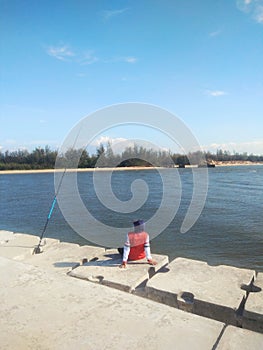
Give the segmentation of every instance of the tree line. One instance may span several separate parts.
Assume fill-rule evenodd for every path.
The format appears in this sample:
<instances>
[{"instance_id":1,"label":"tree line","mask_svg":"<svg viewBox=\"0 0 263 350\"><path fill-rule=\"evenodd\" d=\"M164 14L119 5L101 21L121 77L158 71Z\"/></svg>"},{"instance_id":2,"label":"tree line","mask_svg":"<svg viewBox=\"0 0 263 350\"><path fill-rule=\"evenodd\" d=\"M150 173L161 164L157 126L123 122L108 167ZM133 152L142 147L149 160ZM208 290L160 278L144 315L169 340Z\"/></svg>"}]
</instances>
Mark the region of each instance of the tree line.
<instances>
[{"instance_id":1,"label":"tree line","mask_svg":"<svg viewBox=\"0 0 263 350\"><path fill-rule=\"evenodd\" d=\"M192 164L199 164L204 161L208 163L219 162L244 161L259 162L263 162L263 156L244 153L232 153L219 149L216 153L196 151L185 155L166 151L149 149L136 145L132 147L128 147L120 154L114 153L110 144L105 146L101 144L97 149L95 154L90 154L85 150L68 149L64 154L59 154L57 150L51 150L49 146L36 148L32 151L22 150L0 152L0 170L20 170L43 169L52 169L56 167L65 168L77 168L114 167L148 166L172 167L176 165L181 166Z\"/></svg>"}]
</instances>

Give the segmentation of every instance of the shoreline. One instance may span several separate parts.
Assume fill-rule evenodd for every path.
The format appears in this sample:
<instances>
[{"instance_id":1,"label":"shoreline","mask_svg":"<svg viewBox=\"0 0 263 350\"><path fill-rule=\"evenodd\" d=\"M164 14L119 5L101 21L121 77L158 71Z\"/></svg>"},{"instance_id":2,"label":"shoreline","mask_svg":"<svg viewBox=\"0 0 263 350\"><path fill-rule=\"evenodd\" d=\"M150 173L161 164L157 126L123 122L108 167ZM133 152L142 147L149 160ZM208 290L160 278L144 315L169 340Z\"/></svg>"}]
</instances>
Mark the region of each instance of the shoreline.
<instances>
[{"instance_id":1,"label":"shoreline","mask_svg":"<svg viewBox=\"0 0 263 350\"><path fill-rule=\"evenodd\" d=\"M174 168L157 167L117 167L113 168L109 167L110 168L85 168L67 169L65 170L68 172L83 172L106 171L136 171L142 170L165 169L172 169ZM3 174L27 174L42 173L46 173L63 172L65 169L31 169L29 170L0 170L0 175ZM243 166L258 166L263 165L263 161L262 163L258 162L248 162L250 161L242 162L224 162L220 161L222 162L214 162L216 168L217 167L221 167L228 166L226 167ZM197 168L197 165L186 165L185 168ZM178 167L174 167L177 169L178 169Z\"/></svg>"},{"instance_id":2,"label":"shoreline","mask_svg":"<svg viewBox=\"0 0 263 350\"><path fill-rule=\"evenodd\" d=\"M67 167L66 172L84 172L105 171L114 171L143 170L151 170L157 168L155 167L120 167L110 168L112 167L106 168L107 167L103 168L68 168ZM4 170L0 171L0 175L3 174L19 174L48 173L63 172L66 170L64 169L32 169L28 170ZM160 167L156 169L165 169Z\"/></svg>"},{"instance_id":3,"label":"shoreline","mask_svg":"<svg viewBox=\"0 0 263 350\"><path fill-rule=\"evenodd\" d=\"M219 162L214 162L214 163L216 167L227 166L254 166L263 165L263 162L252 162L248 161L240 162L236 162L228 161L230 162L217 161Z\"/></svg>"}]
</instances>

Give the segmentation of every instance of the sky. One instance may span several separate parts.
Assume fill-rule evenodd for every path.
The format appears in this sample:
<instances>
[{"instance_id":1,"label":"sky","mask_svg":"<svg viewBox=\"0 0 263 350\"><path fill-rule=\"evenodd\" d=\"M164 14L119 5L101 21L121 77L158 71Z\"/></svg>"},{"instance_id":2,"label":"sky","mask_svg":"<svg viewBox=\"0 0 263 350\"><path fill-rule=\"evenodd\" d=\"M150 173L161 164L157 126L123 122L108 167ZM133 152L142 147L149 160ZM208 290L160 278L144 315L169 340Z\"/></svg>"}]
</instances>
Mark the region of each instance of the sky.
<instances>
[{"instance_id":1,"label":"sky","mask_svg":"<svg viewBox=\"0 0 263 350\"><path fill-rule=\"evenodd\" d=\"M155 105L177 116L193 133L203 150L215 152L218 148L232 152L263 154L263 0L110 0L0 0L0 43L1 47L0 64L1 73L0 98L0 151L23 149L29 150L47 145L56 150L74 126L83 118L96 111L115 104L133 102ZM94 147L101 142L132 139L140 137L152 142L158 141L161 146L172 151L176 148L164 134L156 135L156 130L133 125L105 129L93 139Z\"/></svg>"}]
</instances>

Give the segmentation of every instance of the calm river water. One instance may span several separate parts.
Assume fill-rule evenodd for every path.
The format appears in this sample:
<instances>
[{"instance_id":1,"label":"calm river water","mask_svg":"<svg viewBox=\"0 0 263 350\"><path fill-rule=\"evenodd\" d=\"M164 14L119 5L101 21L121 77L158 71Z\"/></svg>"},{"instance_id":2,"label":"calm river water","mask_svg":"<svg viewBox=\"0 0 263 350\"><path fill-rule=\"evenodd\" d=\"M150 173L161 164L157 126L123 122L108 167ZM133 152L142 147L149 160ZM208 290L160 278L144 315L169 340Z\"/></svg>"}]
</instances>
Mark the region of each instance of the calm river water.
<instances>
[{"instance_id":1,"label":"calm river water","mask_svg":"<svg viewBox=\"0 0 263 350\"><path fill-rule=\"evenodd\" d=\"M209 179L208 191L205 206L199 218L191 229L185 234L180 233L180 228L191 200L193 182L192 169L171 169L166 171L178 171L182 189L182 194L179 208L174 219L166 229L158 236L151 241L151 251L160 254L167 254L171 260L178 256L206 261L210 264L224 264L255 269L263 272L263 165L250 166L218 167L208 169ZM0 174L0 229L40 235L46 220L54 195L54 177L52 173L36 173L32 174ZM78 174L79 191L83 201L91 214L99 221L115 227L128 227L133 219L139 218L150 219L160 205L162 197L162 181L157 171L153 170L138 170L136 171L114 171L112 178L112 191L122 202L131 199L131 184L136 178L147 182L149 190L148 198L141 208L131 213L118 213L108 209L101 204L95 193L92 180L93 172L82 172ZM80 243L81 245L90 243L80 236L68 225L61 212L58 205L56 205L48 226L45 236L57 238L63 241ZM74 213L81 224L82 218L75 209Z\"/></svg>"}]
</instances>

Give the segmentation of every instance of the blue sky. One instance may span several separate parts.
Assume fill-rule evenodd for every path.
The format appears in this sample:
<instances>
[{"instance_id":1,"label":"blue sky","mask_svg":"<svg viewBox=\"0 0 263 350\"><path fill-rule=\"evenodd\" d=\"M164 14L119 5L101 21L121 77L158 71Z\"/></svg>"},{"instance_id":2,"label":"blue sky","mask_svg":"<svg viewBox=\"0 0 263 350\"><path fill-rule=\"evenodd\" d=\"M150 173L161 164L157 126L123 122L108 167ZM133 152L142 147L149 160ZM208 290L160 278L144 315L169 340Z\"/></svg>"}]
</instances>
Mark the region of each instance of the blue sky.
<instances>
[{"instance_id":1,"label":"blue sky","mask_svg":"<svg viewBox=\"0 0 263 350\"><path fill-rule=\"evenodd\" d=\"M58 148L73 126L82 118L97 110L113 104L129 102L141 102L157 105L178 116L188 127L205 150L215 151L220 148L232 151L263 154L263 68L263 0L140 0L51 0L0 0L1 44L1 56L0 147L2 151L49 145L53 148ZM130 128L115 128L101 134L96 141L134 138L139 135L150 141L156 140L156 134L149 129L144 133L131 126ZM159 139L163 147L173 148L162 134Z\"/></svg>"}]
</instances>

